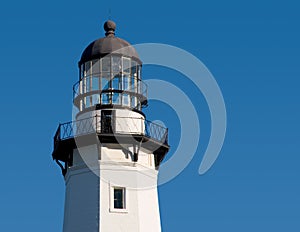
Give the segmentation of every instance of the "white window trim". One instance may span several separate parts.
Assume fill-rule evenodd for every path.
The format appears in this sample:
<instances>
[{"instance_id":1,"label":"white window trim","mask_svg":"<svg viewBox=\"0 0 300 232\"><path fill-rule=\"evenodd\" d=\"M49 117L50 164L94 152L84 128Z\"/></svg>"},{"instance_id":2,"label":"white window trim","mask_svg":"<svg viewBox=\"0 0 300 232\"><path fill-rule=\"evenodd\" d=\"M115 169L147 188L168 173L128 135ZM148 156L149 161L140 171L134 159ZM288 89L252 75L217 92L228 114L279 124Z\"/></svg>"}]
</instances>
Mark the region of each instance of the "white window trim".
<instances>
[{"instance_id":1,"label":"white window trim","mask_svg":"<svg viewBox=\"0 0 300 232\"><path fill-rule=\"evenodd\" d=\"M109 184L109 212L114 213L128 213L128 194L129 196L127 188L123 186L118 186ZM124 201L125 208L122 209L114 208L114 189L116 188L123 188L124 190Z\"/></svg>"}]
</instances>

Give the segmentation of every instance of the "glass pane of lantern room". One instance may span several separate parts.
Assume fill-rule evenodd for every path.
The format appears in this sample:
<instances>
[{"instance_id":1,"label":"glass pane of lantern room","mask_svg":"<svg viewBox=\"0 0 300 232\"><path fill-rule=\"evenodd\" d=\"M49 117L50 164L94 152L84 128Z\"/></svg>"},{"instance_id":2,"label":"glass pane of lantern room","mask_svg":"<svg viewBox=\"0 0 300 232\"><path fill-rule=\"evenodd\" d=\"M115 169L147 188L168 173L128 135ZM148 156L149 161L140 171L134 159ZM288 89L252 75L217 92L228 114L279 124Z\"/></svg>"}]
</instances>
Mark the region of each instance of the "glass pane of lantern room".
<instances>
[{"instance_id":1,"label":"glass pane of lantern room","mask_svg":"<svg viewBox=\"0 0 300 232\"><path fill-rule=\"evenodd\" d=\"M122 94L115 92L113 92L112 95L112 104L119 105L120 105L121 100L120 102L121 99L120 96Z\"/></svg>"},{"instance_id":2,"label":"glass pane of lantern room","mask_svg":"<svg viewBox=\"0 0 300 232\"><path fill-rule=\"evenodd\" d=\"M92 63L92 71L93 75L101 73L100 72L100 61L98 58L97 60L93 60Z\"/></svg>"},{"instance_id":3,"label":"glass pane of lantern room","mask_svg":"<svg viewBox=\"0 0 300 232\"><path fill-rule=\"evenodd\" d=\"M90 92L91 90L91 78L89 77L87 77L85 78L86 82L86 92Z\"/></svg>"},{"instance_id":4,"label":"glass pane of lantern room","mask_svg":"<svg viewBox=\"0 0 300 232\"><path fill-rule=\"evenodd\" d=\"M122 69L123 73L130 74L130 68L131 64L130 66L131 60L131 59L126 57L122 57L123 65L123 71Z\"/></svg>"},{"instance_id":5,"label":"glass pane of lantern room","mask_svg":"<svg viewBox=\"0 0 300 232\"><path fill-rule=\"evenodd\" d=\"M93 95L92 96L92 104L93 106L100 103L100 95L99 94L95 94Z\"/></svg>"},{"instance_id":6,"label":"glass pane of lantern room","mask_svg":"<svg viewBox=\"0 0 300 232\"><path fill-rule=\"evenodd\" d=\"M86 96L88 97L85 97L85 105L86 107L90 107L91 106L90 101L90 99L91 101L90 96Z\"/></svg>"},{"instance_id":7,"label":"glass pane of lantern room","mask_svg":"<svg viewBox=\"0 0 300 232\"><path fill-rule=\"evenodd\" d=\"M110 83L109 79L110 81L110 74L108 73L103 73L101 77L101 86L102 90L105 90L110 88L109 83Z\"/></svg>"},{"instance_id":8,"label":"glass pane of lantern room","mask_svg":"<svg viewBox=\"0 0 300 232\"><path fill-rule=\"evenodd\" d=\"M132 96L131 97L131 106L132 108L136 108L137 106L137 101L136 97Z\"/></svg>"},{"instance_id":9,"label":"glass pane of lantern room","mask_svg":"<svg viewBox=\"0 0 300 232\"><path fill-rule=\"evenodd\" d=\"M137 78L140 79L141 79L141 66L139 65L137 65Z\"/></svg>"},{"instance_id":10,"label":"glass pane of lantern room","mask_svg":"<svg viewBox=\"0 0 300 232\"><path fill-rule=\"evenodd\" d=\"M124 90L129 91L130 89L129 82L130 84L130 79L129 75L125 75L127 74L123 75L123 77L122 90Z\"/></svg>"},{"instance_id":11,"label":"glass pane of lantern room","mask_svg":"<svg viewBox=\"0 0 300 232\"><path fill-rule=\"evenodd\" d=\"M112 80L111 86L113 90L114 89L120 90L122 89L121 84L121 76L118 74L116 74Z\"/></svg>"},{"instance_id":12,"label":"glass pane of lantern room","mask_svg":"<svg viewBox=\"0 0 300 232\"><path fill-rule=\"evenodd\" d=\"M130 106L130 95L126 93L123 93L122 96L122 104L126 106Z\"/></svg>"},{"instance_id":13,"label":"glass pane of lantern room","mask_svg":"<svg viewBox=\"0 0 300 232\"><path fill-rule=\"evenodd\" d=\"M90 76L91 74L91 62L89 61L85 63L85 74L86 72L85 76Z\"/></svg>"},{"instance_id":14,"label":"glass pane of lantern room","mask_svg":"<svg viewBox=\"0 0 300 232\"><path fill-rule=\"evenodd\" d=\"M86 93L87 92L86 87L86 78L84 78L81 80L82 86L82 93Z\"/></svg>"},{"instance_id":15,"label":"glass pane of lantern room","mask_svg":"<svg viewBox=\"0 0 300 232\"><path fill-rule=\"evenodd\" d=\"M112 59L112 72L117 73L122 71L121 61L121 57L117 56L113 56Z\"/></svg>"},{"instance_id":16,"label":"glass pane of lantern room","mask_svg":"<svg viewBox=\"0 0 300 232\"><path fill-rule=\"evenodd\" d=\"M82 94L83 94L83 82L82 79L79 83L79 92L77 93Z\"/></svg>"},{"instance_id":17,"label":"glass pane of lantern room","mask_svg":"<svg viewBox=\"0 0 300 232\"><path fill-rule=\"evenodd\" d=\"M100 71L105 72L110 72L111 70L110 65L111 67L111 63L110 60L111 60L110 56L106 56L102 58L101 59L101 66L102 70Z\"/></svg>"},{"instance_id":18,"label":"glass pane of lantern room","mask_svg":"<svg viewBox=\"0 0 300 232\"><path fill-rule=\"evenodd\" d=\"M131 74L134 75L137 73L137 62L133 61L132 60L131 67Z\"/></svg>"},{"instance_id":19,"label":"glass pane of lantern room","mask_svg":"<svg viewBox=\"0 0 300 232\"><path fill-rule=\"evenodd\" d=\"M111 104L111 100L110 102L111 97L110 93L102 93L101 96L101 100L102 102L100 103L105 105L106 104Z\"/></svg>"},{"instance_id":20,"label":"glass pane of lantern room","mask_svg":"<svg viewBox=\"0 0 300 232\"><path fill-rule=\"evenodd\" d=\"M137 63L134 61L132 61L131 74L131 88L133 92L137 92Z\"/></svg>"},{"instance_id":21,"label":"glass pane of lantern room","mask_svg":"<svg viewBox=\"0 0 300 232\"><path fill-rule=\"evenodd\" d=\"M92 90L99 90L99 76L95 75L93 75L92 82Z\"/></svg>"},{"instance_id":22,"label":"glass pane of lantern room","mask_svg":"<svg viewBox=\"0 0 300 232\"><path fill-rule=\"evenodd\" d=\"M131 92L135 92L135 77L132 75L130 79L130 90Z\"/></svg>"},{"instance_id":23,"label":"glass pane of lantern room","mask_svg":"<svg viewBox=\"0 0 300 232\"><path fill-rule=\"evenodd\" d=\"M140 93L140 90L141 82L138 78L137 83L137 93Z\"/></svg>"}]
</instances>

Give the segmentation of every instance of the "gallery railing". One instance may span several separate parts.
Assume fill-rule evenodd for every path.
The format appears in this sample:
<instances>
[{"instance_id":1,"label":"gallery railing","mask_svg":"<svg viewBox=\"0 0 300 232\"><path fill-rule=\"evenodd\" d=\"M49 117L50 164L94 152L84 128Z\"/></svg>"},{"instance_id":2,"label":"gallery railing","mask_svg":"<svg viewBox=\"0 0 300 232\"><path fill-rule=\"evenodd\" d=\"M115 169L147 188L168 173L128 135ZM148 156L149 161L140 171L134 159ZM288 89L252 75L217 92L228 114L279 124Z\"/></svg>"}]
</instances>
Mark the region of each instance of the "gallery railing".
<instances>
[{"instance_id":1,"label":"gallery railing","mask_svg":"<svg viewBox=\"0 0 300 232\"><path fill-rule=\"evenodd\" d=\"M168 144L168 129L160 125L144 119L145 118L129 117L105 116L95 115L97 116L59 124L59 125L54 137L54 146L55 148L59 141L66 140L77 136L81 136L96 133L100 135L116 135L121 134L126 135L141 135L151 139L155 140L160 143L164 144Z\"/></svg>"}]
</instances>

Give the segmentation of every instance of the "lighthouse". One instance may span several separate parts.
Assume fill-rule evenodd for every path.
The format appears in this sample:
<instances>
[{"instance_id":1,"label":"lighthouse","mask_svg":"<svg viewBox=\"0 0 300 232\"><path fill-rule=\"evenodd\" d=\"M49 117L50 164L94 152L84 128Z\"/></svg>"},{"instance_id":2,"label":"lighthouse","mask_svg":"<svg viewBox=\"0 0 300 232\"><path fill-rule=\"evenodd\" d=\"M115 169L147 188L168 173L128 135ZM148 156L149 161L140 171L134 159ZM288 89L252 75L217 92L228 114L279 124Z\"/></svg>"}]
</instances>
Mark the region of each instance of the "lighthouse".
<instances>
[{"instance_id":1,"label":"lighthouse","mask_svg":"<svg viewBox=\"0 0 300 232\"><path fill-rule=\"evenodd\" d=\"M157 185L158 172L161 163L169 149L168 138L168 129L147 119L142 110L148 106L147 86L142 79L142 62L136 50L126 41L115 36L116 24L110 20L104 23L105 36L89 44L83 52L79 64L79 79L73 86L73 97L74 113L72 122L60 123L54 137L54 146L52 156L61 169L66 188L65 198L63 232L153 232L161 231Z\"/></svg>"}]
</instances>

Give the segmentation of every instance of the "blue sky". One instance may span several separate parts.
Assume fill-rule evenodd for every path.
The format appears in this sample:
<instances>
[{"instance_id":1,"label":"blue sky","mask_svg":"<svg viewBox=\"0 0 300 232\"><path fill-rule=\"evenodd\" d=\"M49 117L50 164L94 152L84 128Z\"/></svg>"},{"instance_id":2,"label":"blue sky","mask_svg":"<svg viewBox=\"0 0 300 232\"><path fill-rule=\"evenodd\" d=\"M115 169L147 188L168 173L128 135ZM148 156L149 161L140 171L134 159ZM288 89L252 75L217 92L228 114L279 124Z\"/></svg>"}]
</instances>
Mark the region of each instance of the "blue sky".
<instances>
[{"instance_id":1,"label":"blue sky","mask_svg":"<svg viewBox=\"0 0 300 232\"><path fill-rule=\"evenodd\" d=\"M61 231L63 219L64 193L64 183L59 169L51 159L52 139L58 123L72 120L72 86L78 79L77 63L84 48L92 41L104 35L102 25L107 19L111 8L111 18L117 22L117 35L133 44L149 42L170 44L182 48L199 58L210 70L221 88L227 108L228 123L226 139L218 160L209 172L202 176L198 176L198 168L209 140L210 126L209 112L202 94L183 76L173 70L157 67L144 67L144 80L154 75L177 85L200 106L197 111L200 116L201 136L197 153L187 168L173 180L159 188L162 225L163 231L203 231L207 232L226 231L236 232L261 231L300 231L300 158L299 150L300 112L299 95L300 59L299 4L295 1L214 1L183 1L178 3L157 1L115 1L108 3L97 1L8 1L1 3L0 18L1 118L0 214L0 231ZM172 155L179 140L178 118L167 105L151 101L145 112L150 120L159 119L169 127L171 150L168 157Z\"/></svg>"}]
</instances>

